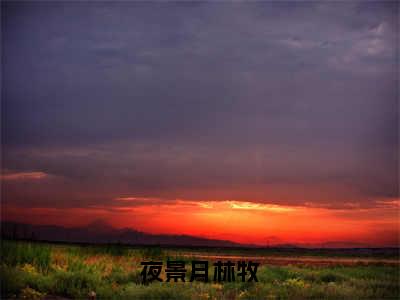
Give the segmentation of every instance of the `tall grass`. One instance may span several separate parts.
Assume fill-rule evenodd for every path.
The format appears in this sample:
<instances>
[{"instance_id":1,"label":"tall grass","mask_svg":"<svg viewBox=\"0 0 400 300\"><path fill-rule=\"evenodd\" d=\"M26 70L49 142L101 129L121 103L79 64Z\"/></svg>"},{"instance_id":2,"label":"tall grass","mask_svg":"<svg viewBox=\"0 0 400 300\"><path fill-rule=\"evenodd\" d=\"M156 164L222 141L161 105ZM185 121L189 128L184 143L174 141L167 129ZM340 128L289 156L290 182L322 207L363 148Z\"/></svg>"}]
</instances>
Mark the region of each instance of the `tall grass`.
<instances>
[{"instance_id":1,"label":"tall grass","mask_svg":"<svg viewBox=\"0 0 400 300\"><path fill-rule=\"evenodd\" d=\"M157 259L165 263L169 259L175 260L180 258L179 248L176 252L165 252L159 247L152 247L137 249L115 246L97 246L57 245L10 241L3 241L1 248L1 259L0 273L2 298L48 295L48 297L59 296L71 298L86 299L89 293L95 292L98 299L214 299L222 300L229 299L398 299L400 293L399 266L379 265L315 267L311 266L277 266L261 265L257 272L258 282L243 282L239 281L223 283L213 283L213 263L209 261L209 283L187 281L190 274L190 262L185 259L188 271L185 283L157 282L147 285L141 285L141 270L140 261Z\"/></svg>"},{"instance_id":2,"label":"tall grass","mask_svg":"<svg viewBox=\"0 0 400 300\"><path fill-rule=\"evenodd\" d=\"M49 267L51 255L51 249L49 245L43 244L39 244L27 242L23 242L11 241L6 240L1 242L1 259L3 263L12 266L27 264L33 265L37 268L43 272L47 272Z\"/></svg>"},{"instance_id":3,"label":"tall grass","mask_svg":"<svg viewBox=\"0 0 400 300\"><path fill-rule=\"evenodd\" d=\"M148 247L141 249L140 254L141 257L148 259L162 259L165 257L165 253L164 252L161 248L160 246L151 246L153 247Z\"/></svg>"}]
</instances>

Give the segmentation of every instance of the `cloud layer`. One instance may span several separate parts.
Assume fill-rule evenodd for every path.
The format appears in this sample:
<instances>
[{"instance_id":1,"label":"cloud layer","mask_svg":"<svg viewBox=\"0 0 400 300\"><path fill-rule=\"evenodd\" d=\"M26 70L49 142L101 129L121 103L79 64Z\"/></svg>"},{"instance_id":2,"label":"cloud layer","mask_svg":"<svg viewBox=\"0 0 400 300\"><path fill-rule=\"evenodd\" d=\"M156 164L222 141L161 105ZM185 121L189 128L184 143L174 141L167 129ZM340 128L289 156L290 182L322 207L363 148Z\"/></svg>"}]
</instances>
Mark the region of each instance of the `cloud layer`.
<instances>
[{"instance_id":1,"label":"cloud layer","mask_svg":"<svg viewBox=\"0 0 400 300\"><path fill-rule=\"evenodd\" d=\"M22 180L5 180L2 192L5 203L24 206L73 207L110 204L116 197L154 197L170 201L177 199L198 200L238 200L271 204L333 207L376 207L384 199L398 197L398 43L398 4L394 2L352 3L138 3L6 2L2 4L3 52L2 133L4 179L20 178Z\"/></svg>"}]
</instances>

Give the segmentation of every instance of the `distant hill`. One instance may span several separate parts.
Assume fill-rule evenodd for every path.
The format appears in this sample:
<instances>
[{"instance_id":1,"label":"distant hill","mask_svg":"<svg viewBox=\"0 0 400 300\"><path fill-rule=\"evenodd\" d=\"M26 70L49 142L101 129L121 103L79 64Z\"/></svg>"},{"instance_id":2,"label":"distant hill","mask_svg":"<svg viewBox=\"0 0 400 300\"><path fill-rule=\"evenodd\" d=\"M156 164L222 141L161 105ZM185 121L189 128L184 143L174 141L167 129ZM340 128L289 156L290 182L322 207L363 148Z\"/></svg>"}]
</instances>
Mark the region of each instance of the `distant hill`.
<instances>
[{"instance_id":1,"label":"distant hill","mask_svg":"<svg viewBox=\"0 0 400 300\"><path fill-rule=\"evenodd\" d=\"M138 231L128 228L120 229L116 229L106 222L102 220L97 220L83 227L67 227L52 225L36 225L12 222L5 221L1 223L1 237L11 239L20 239L42 241L67 242L74 243L99 244L118 244L144 246L158 245L163 246L196 247L237 248L246 249L249 251L257 251L262 250L266 253L275 253L286 254L290 253L317 254L344 255L386 255L399 257L399 247L385 248L372 248L367 245L359 243L352 243L341 241L334 241L317 244L279 244L267 247L258 245L236 243L231 241L210 239L186 235L151 234Z\"/></svg>"},{"instance_id":2,"label":"distant hill","mask_svg":"<svg viewBox=\"0 0 400 300\"><path fill-rule=\"evenodd\" d=\"M118 243L130 245L159 245L182 246L195 246L218 247L238 247L249 246L229 241L209 239L186 235L176 235L150 234L126 228L124 229L116 229L104 221L98 220L84 227L74 227L70 228L53 225L37 225L9 222L1 222L1 232L2 238L21 239L25 239L45 241L71 242L100 244L109 243Z\"/></svg>"},{"instance_id":3,"label":"distant hill","mask_svg":"<svg viewBox=\"0 0 400 300\"><path fill-rule=\"evenodd\" d=\"M318 245L321 248L366 248L371 247L369 244L363 243L354 242L342 241L332 241L328 242L322 243Z\"/></svg>"}]
</instances>

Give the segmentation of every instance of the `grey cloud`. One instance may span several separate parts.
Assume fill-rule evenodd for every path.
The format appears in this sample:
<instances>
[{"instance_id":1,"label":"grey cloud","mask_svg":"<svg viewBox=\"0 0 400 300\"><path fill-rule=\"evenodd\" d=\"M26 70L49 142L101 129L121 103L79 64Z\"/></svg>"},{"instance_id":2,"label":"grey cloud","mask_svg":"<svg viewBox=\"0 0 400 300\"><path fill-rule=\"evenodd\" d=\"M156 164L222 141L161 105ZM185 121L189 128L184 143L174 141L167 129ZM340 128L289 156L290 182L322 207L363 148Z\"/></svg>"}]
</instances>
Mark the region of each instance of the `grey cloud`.
<instances>
[{"instance_id":1,"label":"grey cloud","mask_svg":"<svg viewBox=\"0 0 400 300\"><path fill-rule=\"evenodd\" d=\"M95 201L88 191L101 179L108 198L116 192L147 194L185 193L190 188L227 189L253 184L267 194L270 187L327 184L338 185L349 194L371 201L370 197L393 196L397 194L398 136L397 21L398 3L292 3L259 2L253 3L76 3L68 2L18 3L2 2L3 49L2 134L4 166L12 170L38 170L66 178L63 187L73 186ZM65 149L81 149L77 152L63 153Z\"/></svg>"}]
</instances>

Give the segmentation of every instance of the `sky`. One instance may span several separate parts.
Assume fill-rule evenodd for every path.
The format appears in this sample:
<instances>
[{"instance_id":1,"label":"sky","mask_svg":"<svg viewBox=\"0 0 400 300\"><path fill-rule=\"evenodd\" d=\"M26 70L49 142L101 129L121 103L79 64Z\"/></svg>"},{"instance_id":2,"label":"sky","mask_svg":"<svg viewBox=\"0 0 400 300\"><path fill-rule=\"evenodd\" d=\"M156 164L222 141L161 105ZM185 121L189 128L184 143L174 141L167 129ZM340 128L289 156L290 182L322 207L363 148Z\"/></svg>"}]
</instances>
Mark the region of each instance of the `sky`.
<instances>
[{"instance_id":1,"label":"sky","mask_svg":"<svg viewBox=\"0 0 400 300\"><path fill-rule=\"evenodd\" d=\"M2 148L2 219L42 224L56 224L66 226L83 226L91 221L101 219L118 228L127 227L151 233L184 234L258 244L316 244L337 242L378 246L399 246L399 170L398 56L399 4L395 2L69 2L52 2L1 2L2 52L1 128Z\"/></svg>"}]
</instances>

